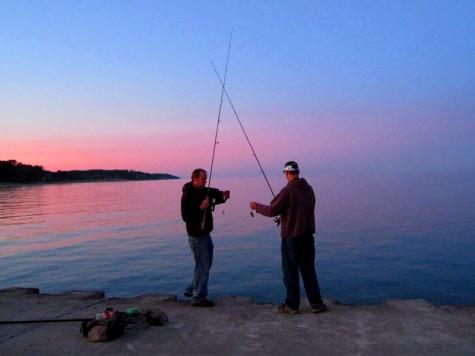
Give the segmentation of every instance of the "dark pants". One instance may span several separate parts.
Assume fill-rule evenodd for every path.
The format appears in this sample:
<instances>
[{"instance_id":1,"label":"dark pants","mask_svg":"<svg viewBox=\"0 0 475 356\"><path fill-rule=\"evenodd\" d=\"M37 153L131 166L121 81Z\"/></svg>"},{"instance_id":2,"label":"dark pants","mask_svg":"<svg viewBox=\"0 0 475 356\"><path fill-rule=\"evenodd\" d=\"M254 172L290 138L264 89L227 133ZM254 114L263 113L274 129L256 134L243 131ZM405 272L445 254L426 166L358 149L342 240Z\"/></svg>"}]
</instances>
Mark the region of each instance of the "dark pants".
<instances>
[{"instance_id":1,"label":"dark pants","mask_svg":"<svg viewBox=\"0 0 475 356\"><path fill-rule=\"evenodd\" d=\"M300 271L308 299L310 304L319 304L323 303L315 269L315 241L313 235L307 235L309 236L291 237L282 238L281 250L282 258L282 266L287 295L285 303L292 308L298 309L300 304L300 294L299 271Z\"/></svg>"}]
</instances>

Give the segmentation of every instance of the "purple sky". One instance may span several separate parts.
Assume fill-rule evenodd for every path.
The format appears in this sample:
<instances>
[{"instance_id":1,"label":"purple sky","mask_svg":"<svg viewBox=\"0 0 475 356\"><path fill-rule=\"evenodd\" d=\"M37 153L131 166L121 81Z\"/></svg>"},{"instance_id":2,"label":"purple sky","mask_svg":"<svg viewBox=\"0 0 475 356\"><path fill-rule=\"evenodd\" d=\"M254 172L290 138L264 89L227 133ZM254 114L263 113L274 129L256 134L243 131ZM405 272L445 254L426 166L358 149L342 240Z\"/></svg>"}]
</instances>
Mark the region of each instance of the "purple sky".
<instances>
[{"instance_id":1,"label":"purple sky","mask_svg":"<svg viewBox=\"0 0 475 356\"><path fill-rule=\"evenodd\" d=\"M475 141L475 1L469 1L79 1L7 1L0 1L0 160L14 159L27 164L39 164L50 170L103 168L165 172L185 177L196 167L210 168L221 88L210 61L214 61L223 76L230 33L234 29L227 76L227 90L267 175L279 174L286 160L295 160L309 173L401 173L474 169ZM257 175L260 171L228 102L224 100L213 175Z\"/></svg>"}]
</instances>

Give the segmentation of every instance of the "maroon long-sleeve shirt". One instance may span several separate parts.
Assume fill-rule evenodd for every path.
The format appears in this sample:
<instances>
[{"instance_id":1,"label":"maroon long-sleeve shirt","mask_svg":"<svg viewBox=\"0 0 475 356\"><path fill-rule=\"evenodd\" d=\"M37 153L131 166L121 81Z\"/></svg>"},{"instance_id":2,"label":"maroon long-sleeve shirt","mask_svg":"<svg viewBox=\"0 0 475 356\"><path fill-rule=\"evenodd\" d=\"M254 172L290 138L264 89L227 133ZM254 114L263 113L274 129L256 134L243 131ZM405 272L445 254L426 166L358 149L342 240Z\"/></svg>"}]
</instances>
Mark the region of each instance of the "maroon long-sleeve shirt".
<instances>
[{"instance_id":1,"label":"maroon long-sleeve shirt","mask_svg":"<svg viewBox=\"0 0 475 356\"><path fill-rule=\"evenodd\" d=\"M313 189L304 178L295 178L288 183L271 202L270 205L257 204L256 212L265 216L271 217L281 215L281 237L294 237L315 234L315 211L316 199Z\"/></svg>"}]
</instances>

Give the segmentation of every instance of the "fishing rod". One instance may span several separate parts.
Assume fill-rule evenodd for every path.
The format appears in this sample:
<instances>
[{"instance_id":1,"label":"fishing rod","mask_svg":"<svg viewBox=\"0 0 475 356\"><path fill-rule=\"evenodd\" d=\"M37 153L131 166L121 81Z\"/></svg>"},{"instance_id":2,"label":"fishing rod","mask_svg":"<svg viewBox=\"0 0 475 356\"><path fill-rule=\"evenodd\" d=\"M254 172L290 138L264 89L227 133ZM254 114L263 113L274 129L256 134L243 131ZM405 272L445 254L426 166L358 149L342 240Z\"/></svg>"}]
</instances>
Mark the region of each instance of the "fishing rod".
<instances>
[{"instance_id":1,"label":"fishing rod","mask_svg":"<svg viewBox=\"0 0 475 356\"><path fill-rule=\"evenodd\" d=\"M276 197L267 177L259 160L255 151L245 130L235 108L220 76L212 60L211 62L215 72L222 86L224 92L227 98L238 121L247 141L256 160L267 184L274 198ZM280 223L280 217L275 217L274 221L279 227ZM255 216L251 210L250 214L253 218Z\"/></svg>"},{"instance_id":2,"label":"fishing rod","mask_svg":"<svg viewBox=\"0 0 475 356\"><path fill-rule=\"evenodd\" d=\"M73 322L84 321L88 321L92 319L90 318L70 318L66 319L44 319L22 320L16 320L14 321L10 320L4 321L6 320L0 320L0 325L11 324L19 324L40 323ZM89 303L81 307L78 311L81 311L95 305L100 303L109 299L110 298L102 298L100 299L95 301L91 303ZM63 317L67 315L62 316Z\"/></svg>"},{"instance_id":3,"label":"fishing rod","mask_svg":"<svg viewBox=\"0 0 475 356\"><path fill-rule=\"evenodd\" d=\"M211 164L208 180L208 194L210 190L213 168L215 155L218 135L219 124L221 120L221 116L223 100L225 89L225 83L227 74L229 58L231 46L232 37L233 33L233 29L232 29L228 47L226 62L225 69L224 79L222 83L222 89L219 108L217 123L216 127L214 144L213 149ZM204 209L203 219L201 225L201 229L203 230L205 225L207 209ZM214 208L213 202L211 202L211 212Z\"/></svg>"},{"instance_id":4,"label":"fishing rod","mask_svg":"<svg viewBox=\"0 0 475 356\"><path fill-rule=\"evenodd\" d=\"M18 324L37 323L41 323L70 322L88 321L92 319L90 318L76 318L74 319L46 319L30 320L26 320L6 321L0 321L0 325L9 324Z\"/></svg>"},{"instance_id":5,"label":"fishing rod","mask_svg":"<svg viewBox=\"0 0 475 356\"><path fill-rule=\"evenodd\" d=\"M261 164L249 139L247 134L237 113L231 100L227 91L224 87L224 84L223 86L224 92L226 95L235 115L239 123L247 141L257 162L269 188L274 198L275 198L275 195L265 173ZM212 63L212 64L216 74L217 74L218 78L223 85L223 83L221 79L213 62Z\"/></svg>"}]
</instances>

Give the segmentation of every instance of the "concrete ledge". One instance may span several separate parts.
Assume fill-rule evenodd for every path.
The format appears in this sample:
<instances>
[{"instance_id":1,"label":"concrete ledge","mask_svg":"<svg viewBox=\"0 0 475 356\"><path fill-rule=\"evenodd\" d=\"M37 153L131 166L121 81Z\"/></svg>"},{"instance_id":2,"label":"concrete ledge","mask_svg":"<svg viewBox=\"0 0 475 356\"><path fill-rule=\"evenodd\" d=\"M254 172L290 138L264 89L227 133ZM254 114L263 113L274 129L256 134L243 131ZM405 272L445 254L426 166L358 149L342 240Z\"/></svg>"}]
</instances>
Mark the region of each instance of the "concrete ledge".
<instances>
[{"instance_id":1,"label":"concrete ledge","mask_svg":"<svg viewBox=\"0 0 475 356\"><path fill-rule=\"evenodd\" d=\"M36 288L11 288L0 290L0 321L23 320L93 318L95 314L109 307L124 311L129 308L150 309L161 309L169 318L168 324L162 327L153 326L146 328L128 327L122 337L114 341L103 343L88 342L79 332L81 322L18 324L0 325L0 354L5 355L19 355L72 354L77 355L133 353L143 355L155 354L166 355L198 354L215 355L283 355L296 354L347 355L352 354L375 355L436 355L446 354L475 355L475 306L435 306L423 300L394 300L378 305L344 305L332 300L325 300L331 310L321 314L312 314L308 304L303 303L300 315L279 314L275 304L256 304L251 297L229 297L217 298L215 308L201 308L191 307L188 301L180 301L173 295L143 295L132 298L106 298L102 292L76 292L61 294L41 294Z\"/></svg>"}]
</instances>

